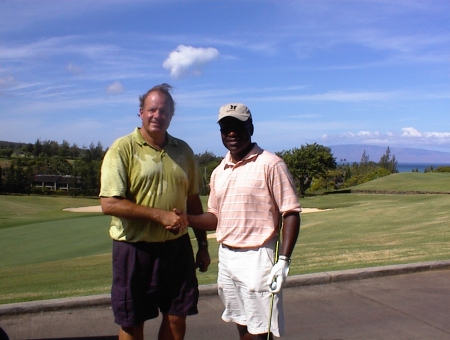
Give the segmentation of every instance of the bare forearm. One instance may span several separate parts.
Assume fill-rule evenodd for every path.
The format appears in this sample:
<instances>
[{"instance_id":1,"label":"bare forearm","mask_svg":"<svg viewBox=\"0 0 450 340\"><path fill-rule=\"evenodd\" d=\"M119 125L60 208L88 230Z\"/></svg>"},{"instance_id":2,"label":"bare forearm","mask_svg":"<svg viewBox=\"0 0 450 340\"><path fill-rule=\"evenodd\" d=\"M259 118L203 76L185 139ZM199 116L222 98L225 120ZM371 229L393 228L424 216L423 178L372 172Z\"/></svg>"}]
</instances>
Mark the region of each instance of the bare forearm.
<instances>
[{"instance_id":1,"label":"bare forearm","mask_svg":"<svg viewBox=\"0 0 450 340\"><path fill-rule=\"evenodd\" d=\"M187 206L187 213L191 216L199 216L203 214L203 207L199 196L197 195L193 195L188 197ZM204 229L200 229L198 228L189 222L190 226L192 227L197 240L199 243L207 241L206 235L206 231Z\"/></svg>"},{"instance_id":2,"label":"bare forearm","mask_svg":"<svg viewBox=\"0 0 450 340\"><path fill-rule=\"evenodd\" d=\"M208 244L206 232L205 230L201 230L189 223L191 227L192 227L198 243L198 250L196 256L196 264L201 272L206 272L211 262L210 256L208 250ZM188 197L187 204L187 213L192 216L201 216L203 213L203 207L199 195L192 195Z\"/></svg>"},{"instance_id":3,"label":"bare forearm","mask_svg":"<svg viewBox=\"0 0 450 340\"><path fill-rule=\"evenodd\" d=\"M297 241L300 230L300 217L298 213L292 213L284 217L282 232L282 242L280 247L279 254L284 256L291 257L294 248Z\"/></svg>"},{"instance_id":4,"label":"bare forearm","mask_svg":"<svg viewBox=\"0 0 450 340\"><path fill-rule=\"evenodd\" d=\"M168 226L177 225L182 228L187 227L187 219L186 215L177 215L176 213L155 208L139 205L126 199L117 197L101 197L100 200L103 214L114 216L125 219L132 220L154 221L164 226Z\"/></svg>"},{"instance_id":5,"label":"bare forearm","mask_svg":"<svg viewBox=\"0 0 450 340\"><path fill-rule=\"evenodd\" d=\"M216 229L217 225L217 219L215 215L211 213L207 212L200 215L188 215L189 224L194 228L206 231L212 231Z\"/></svg>"},{"instance_id":6,"label":"bare forearm","mask_svg":"<svg viewBox=\"0 0 450 340\"><path fill-rule=\"evenodd\" d=\"M115 216L121 218L132 220L158 220L160 213L159 209L152 208L136 204L126 199L120 198L111 198L101 197L100 200L103 214Z\"/></svg>"}]
</instances>

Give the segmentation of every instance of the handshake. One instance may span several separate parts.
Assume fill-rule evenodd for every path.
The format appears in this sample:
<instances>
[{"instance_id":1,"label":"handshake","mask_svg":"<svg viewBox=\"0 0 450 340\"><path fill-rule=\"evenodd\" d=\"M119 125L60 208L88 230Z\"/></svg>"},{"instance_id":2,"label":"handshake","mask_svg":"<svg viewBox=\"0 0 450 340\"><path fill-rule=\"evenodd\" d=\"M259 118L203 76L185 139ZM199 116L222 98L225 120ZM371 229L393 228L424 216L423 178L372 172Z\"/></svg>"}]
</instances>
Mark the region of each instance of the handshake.
<instances>
[{"instance_id":1,"label":"handshake","mask_svg":"<svg viewBox=\"0 0 450 340\"><path fill-rule=\"evenodd\" d=\"M189 225L187 215L180 210L174 207L173 211L167 211L165 216L163 225L165 225L166 230L174 234L178 234L181 230L188 227Z\"/></svg>"}]
</instances>

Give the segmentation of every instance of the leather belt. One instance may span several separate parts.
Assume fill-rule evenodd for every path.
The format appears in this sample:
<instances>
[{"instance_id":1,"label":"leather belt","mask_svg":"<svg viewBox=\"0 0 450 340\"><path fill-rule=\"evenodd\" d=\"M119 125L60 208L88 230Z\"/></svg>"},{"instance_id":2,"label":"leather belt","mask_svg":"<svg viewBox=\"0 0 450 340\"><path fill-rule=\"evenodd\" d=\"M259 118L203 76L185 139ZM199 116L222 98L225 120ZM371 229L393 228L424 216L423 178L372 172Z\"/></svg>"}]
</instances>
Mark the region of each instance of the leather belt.
<instances>
[{"instance_id":1,"label":"leather belt","mask_svg":"<svg viewBox=\"0 0 450 340\"><path fill-rule=\"evenodd\" d=\"M247 250L244 248L242 248L229 246L223 243L221 243L222 247L226 248L230 250L236 251L241 250Z\"/></svg>"},{"instance_id":2,"label":"leather belt","mask_svg":"<svg viewBox=\"0 0 450 340\"><path fill-rule=\"evenodd\" d=\"M223 243L221 243L222 248L226 248L233 251L241 251L256 250L262 247L274 248L276 242L276 238L272 238L266 242L262 246L246 247L235 247L227 245Z\"/></svg>"},{"instance_id":3,"label":"leather belt","mask_svg":"<svg viewBox=\"0 0 450 340\"><path fill-rule=\"evenodd\" d=\"M223 243L221 243L221 246L224 248L226 248L233 251L246 251L258 249L260 248L259 246L255 247L235 247L227 245Z\"/></svg>"}]
</instances>

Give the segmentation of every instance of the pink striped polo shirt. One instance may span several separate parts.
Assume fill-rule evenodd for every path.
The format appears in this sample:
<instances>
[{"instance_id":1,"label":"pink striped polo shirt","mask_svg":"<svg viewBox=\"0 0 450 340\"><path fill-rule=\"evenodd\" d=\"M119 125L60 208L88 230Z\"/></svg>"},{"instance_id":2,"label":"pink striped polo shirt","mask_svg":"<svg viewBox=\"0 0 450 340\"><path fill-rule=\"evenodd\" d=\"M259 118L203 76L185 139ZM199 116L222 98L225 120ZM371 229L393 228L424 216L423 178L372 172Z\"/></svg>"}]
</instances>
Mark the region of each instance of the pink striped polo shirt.
<instances>
[{"instance_id":1,"label":"pink striped polo shirt","mask_svg":"<svg viewBox=\"0 0 450 340\"><path fill-rule=\"evenodd\" d=\"M234 247L257 247L262 245L267 241L277 235L278 222L280 214L293 211L302 212L292 178L283 160L276 155L261 149L256 143L249 154L242 160L235 164L231 160L229 152L212 174L210 184L211 190L208 202L208 212L215 214L218 219L216 234L218 242Z\"/></svg>"}]
</instances>

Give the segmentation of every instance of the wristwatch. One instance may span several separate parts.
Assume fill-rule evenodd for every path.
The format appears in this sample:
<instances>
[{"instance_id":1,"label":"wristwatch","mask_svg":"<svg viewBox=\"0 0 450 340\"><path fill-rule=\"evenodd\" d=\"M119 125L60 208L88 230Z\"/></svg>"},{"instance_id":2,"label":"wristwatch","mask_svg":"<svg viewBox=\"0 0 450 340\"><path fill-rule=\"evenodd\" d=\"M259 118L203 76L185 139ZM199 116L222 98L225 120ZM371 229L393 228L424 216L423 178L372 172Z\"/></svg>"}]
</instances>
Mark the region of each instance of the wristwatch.
<instances>
[{"instance_id":1,"label":"wristwatch","mask_svg":"<svg viewBox=\"0 0 450 340\"><path fill-rule=\"evenodd\" d=\"M290 264L291 260L290 258L284 255L279 255L278 259L280 260L284 260L285 261L289 264Z\"/></svg>"}]
</instances>

